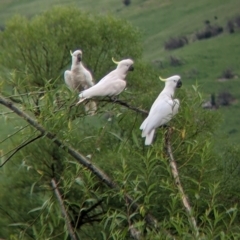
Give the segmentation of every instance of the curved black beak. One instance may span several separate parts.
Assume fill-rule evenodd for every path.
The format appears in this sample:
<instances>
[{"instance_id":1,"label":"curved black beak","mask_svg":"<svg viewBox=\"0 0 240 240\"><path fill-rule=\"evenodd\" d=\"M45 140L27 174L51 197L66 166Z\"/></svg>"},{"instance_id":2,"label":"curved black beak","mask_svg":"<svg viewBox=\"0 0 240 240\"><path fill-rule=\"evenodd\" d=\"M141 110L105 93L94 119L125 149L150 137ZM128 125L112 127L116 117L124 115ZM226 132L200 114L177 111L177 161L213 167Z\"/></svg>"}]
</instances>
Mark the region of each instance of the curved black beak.
<instances>
[{"instance_id":1,"label":"curved black beak","mask_svg":"<svg viewBox=\"0 0 240 240\"><path fill-rule=\"evenodd\" d=\"M176 87L176 88L180 88L182 85L182 84L181 80L178 80Z\"/></svg>"},{"instance_id":2,"label":"curved black beak","mask_svg":"<svg viewBox=\"0 0 240 240\"><path fill-rule=\"evenodd\" d=\"M131 65L128 70L129 71L133 71L134 70L134 66L132 65Z\"/></svg>"},{"instance_id":3,"label":"curved black beak","mask_svg":"<svg viewBox=\"0 0 240 240\"><path fill-rule=\"evenodd\" d=\"M81 54L79 54L78 53L77 58L79 62L83 59L82 58Z\"/></svg>"}]
</instances>

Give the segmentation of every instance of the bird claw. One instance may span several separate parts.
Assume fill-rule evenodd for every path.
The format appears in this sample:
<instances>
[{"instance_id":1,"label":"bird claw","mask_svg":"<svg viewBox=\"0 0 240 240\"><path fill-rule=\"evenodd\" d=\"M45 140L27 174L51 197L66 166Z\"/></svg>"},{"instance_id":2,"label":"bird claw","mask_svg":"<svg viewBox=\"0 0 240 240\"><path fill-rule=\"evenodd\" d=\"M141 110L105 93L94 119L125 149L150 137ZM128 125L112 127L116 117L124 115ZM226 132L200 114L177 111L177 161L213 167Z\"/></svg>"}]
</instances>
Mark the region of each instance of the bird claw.
<instances>
[{"instance_id":1,"label":"bird claw","mask_svg":"<svg viewBox=\"0 0 240 240\"><path fill-rule=\"evenodd\" d=\"M77 106L86 100L86 98L82 98L84 99L80 99L76 104L76 106Z\"/></svg>"},{"instance_id":2,"label":"bird claw","mask_svg":"<svg viewBox=\"0 0 240 240\"><path fill-rule=\"evenodd\" d=\"M118 99L118 97L116 96L111 96L110 98L112 102L116 102Z\"/></svg>"}]
</instances>

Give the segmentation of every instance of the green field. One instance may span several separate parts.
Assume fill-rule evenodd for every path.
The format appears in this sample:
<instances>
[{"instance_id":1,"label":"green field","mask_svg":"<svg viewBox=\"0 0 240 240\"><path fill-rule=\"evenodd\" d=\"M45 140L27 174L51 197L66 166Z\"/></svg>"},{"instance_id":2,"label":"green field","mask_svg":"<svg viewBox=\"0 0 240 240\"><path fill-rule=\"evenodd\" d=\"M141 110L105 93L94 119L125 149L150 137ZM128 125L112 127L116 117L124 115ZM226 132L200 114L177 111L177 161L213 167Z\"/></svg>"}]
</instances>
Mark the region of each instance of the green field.
<instances>
[{"instance_id":1,"label":"green field","mask_svg":"<svg viewBox=\"0 0 240 240\"><path fill-rule=\"evenodd\" d=\"M132 0L131 5L127 7L119 0L103 0L99 1L93 0L70 1L58 0L31 0L2 0L0 3L0 26L4 26L5 22L15 14L21 14L31 17L56 5L70 5L74 4L79 8L96 13L111 13L119 18L123 18L128 20L142 31L143 45L143 56L145 60L154 64L162 76L165 77L176 73L181 75L185 86L188 86L197 82L200 86L204 94L204 98L208 100L212 92L218 97L218 94L224 91L228 91L234 96L235 100L230 107L222 107L218 110L223 114L224 122L221 128L222 133L229 135L234 142L240 139L240 125L239 127L240 105L239 100L240 96L239 81L240 72L239 68L240 56L240 50L239 46L240 38L240 28L233 34L229 34L226 27L228 20L240 15L240 2L236 0L206 0L198 1L176 0ZM212 25L217 24L223 27L223 33L216 37L211 38L207 40L195 41L195 32L201 30L205 27L205 20L209 20ZM180 36L187 36L189 40L189 44L182 48L176 50L168 51L164 50L164 43L171 37L177 37ZM218 81L225 69L231 69L237 78L223 82ZM176 67L170 66L170 56L177 58L181 61L181 65Z\"/></svg>"}]
</instances>

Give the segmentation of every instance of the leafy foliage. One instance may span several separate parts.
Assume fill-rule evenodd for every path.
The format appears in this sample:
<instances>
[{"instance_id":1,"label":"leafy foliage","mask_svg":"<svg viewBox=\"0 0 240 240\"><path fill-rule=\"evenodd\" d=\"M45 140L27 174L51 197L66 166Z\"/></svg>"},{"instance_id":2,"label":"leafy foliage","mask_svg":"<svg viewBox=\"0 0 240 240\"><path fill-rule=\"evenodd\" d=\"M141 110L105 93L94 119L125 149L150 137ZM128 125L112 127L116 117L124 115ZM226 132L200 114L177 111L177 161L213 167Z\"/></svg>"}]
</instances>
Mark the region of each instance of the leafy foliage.
<instances>
[{"instance_id":1,"label":"leafy foliage","mask_svg":"<svg viewBox=\"0 0 240 240\"><path fill-rule=\"evenodd\" d=\"M63 71L69 64L71 59L69 51L78 48L82 49L84 53L84 60L94 73L97 79L103 76L110 67L111 59L114 55L115 59L129 57L136 59L141 56L141 47L139 43L139 32L135 29L127 22L108 16L94 16L72 7L66 8L57 7L42 14L35 17L30 20L21 16L16 16L6 24L5 32L1 32L1 64L8 69L14 69L21 77L21 81L22 89L29 88L39 88L44 86L47 81L52 83L61 76ZM137 44L128 44L133 42Z\"/></svg>"},{"instance_id":2,"label":"leafy foliage","mask_svg":"<svg viewBox=\"0 0 240 240\"><path fill-rule=\"evenodd\" d=\"M110 70L110 60L112 56L118 57L131 56L136 60L136 70L129 76L128 88L120 97L133 106L148 109L161 89L156 86L157 72L141 60L140 44L138 31L128 24L109 16L92 16L71 8L55 8L31 20L21 19L22 25L17 17L7 25L5 30L0 36L3 41L5 49L1 59L6 69L15 70L8 78L4 94L17 102L19 107L28 113L49 132L54 133L56 137L79 152L97 166L114 181L118 188L110 188L97 178L94 172L76 162L64 147L55 145L53 141L44 136L17 152L11 160L2 170L4 182L0 190L1 208L0 232L3 237L11 239L70 239L68 224L71 225L77 237L83 239L183 239L230 239L239 237L238 202L233 196L233 192L238 189L230 175L238 164L237 156L239 149L231 149L222 156L216 152L214 135L219 117L214 111L206 111L201 108L202 98L197 86L187 89L181 89L177 94L181 102L181 111L169 124L173 131L171 142L174 157L179 170L180 179L192 207L192 214L197 222L199 236L194 232L187 213L183 207L182 198L174 181L166 150L165 135L168 129L159 128L153 147L145 147L138 128L146 116L116 103L109 103L100 98L98 102L98 113L93 116L86 116L83 107L71 107L76 98L64 85L59 83L59 77L69 60L68 50L81 42L84 53L84 61L92 67L96 76L100 76ZM5 152L20 144L23 140L37 135L36 129L26 126L12 138ZM61 194L63 206L57 198L56 189ZM155 223L150 225L148 219L151 215ZM69 218L69 223L63 213L64 207ZM9 96L9 88L13 88L13 96ZM53 188L51 181L56 181L57 188ZM229 159L224 167L225 157ZM128 194L133 201L129 202Z\"/></svg>"}]
</instances>

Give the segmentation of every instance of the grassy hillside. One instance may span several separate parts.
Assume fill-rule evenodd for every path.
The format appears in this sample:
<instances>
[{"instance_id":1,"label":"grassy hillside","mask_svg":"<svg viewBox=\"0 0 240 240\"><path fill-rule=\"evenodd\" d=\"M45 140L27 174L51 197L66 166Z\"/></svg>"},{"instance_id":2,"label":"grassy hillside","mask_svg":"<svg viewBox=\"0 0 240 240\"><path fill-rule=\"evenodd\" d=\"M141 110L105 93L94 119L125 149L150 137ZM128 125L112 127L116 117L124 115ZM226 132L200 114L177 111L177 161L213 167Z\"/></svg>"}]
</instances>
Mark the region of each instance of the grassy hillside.
<instances>
[{"instance_id":1,"label":"grassy hillside","mask_svg":"<svg viewBox=\"0 0 240 240\"><path fill-rule=\"evenodd\" d=\"M73 0L33 0L23 0L19 1L15 0L4 0L0 2L0 24L3 25L5 21L15 14L23 14L30 17L45 10L54 5L69 5L73 4L82 9L93 12L102 13L110 12L115 15L121 18L126 18L143 31L145 51L144 51L146 59L151 59L158 58L160 54L164 52L163 45L164 41L170 37L186 34L191 34L203 26L203 23L206 19L213 20L214 15L218 17L218 21L225 24L226 20L239 13L239 9L240 5L239 1L235 0L223 1L225 0L214 0L212 1L206 0L194 2L187 0L165 0L161 1L155 0L132 0L132 4L128 7L124 6L121 0L103 0L99 1L89 0L83 0L79 1Z\"/></svg>"},{"instance_id":2,"label":"grassy hillside","mask_svg":"<svg viewBox=\"0 0 240 240\"><path fill-rule=\"evenodd\" d=\"M238 76L240 76L239 64L240 60L240 50L239 46L240 36L240 29L233 34L229 34L226 29L227 21L240 13L240 2L236 0L211 0L194 1L184 0L132 0L132 4L128 7L124 6L121 0L83 0L79 1L73 0L23 0L19 1L15 0L2 0L0 3L0 25L3 25L14 13L23 14L30 17L45 10L54 5L63 5L76 4L76 6L88 11L99 13L104 13L109 12L121 18L128 19L143 32L144 54L144 58L148 61L154 63L160 74L165 77L177 73L181 75L186 86L196 82L196 80L203 90L207 100L212 92L217 96L224 91L229 91L234 96L235 100L233 104L229 107L221 107L220 110L223 114L225 121L222 127L222 133L230 134L233 141L240 139L240 127L238 123L240 114L240 105L239 101L240 97L239 78L223 82L218 81L223 71L229 68ZM216 37L200 41L195 41L195 33L205 27L204 21L209 20L212 25L217 24L225 29L223 33ZM164 50L164 43L171 37L177 37L180 36L187 36L189 40L189 44L182 48L176 50L168 51ZM181 61L181 65L175 67L170 65L170 56L177 58Z\"/></svg>"}]
</instances>

